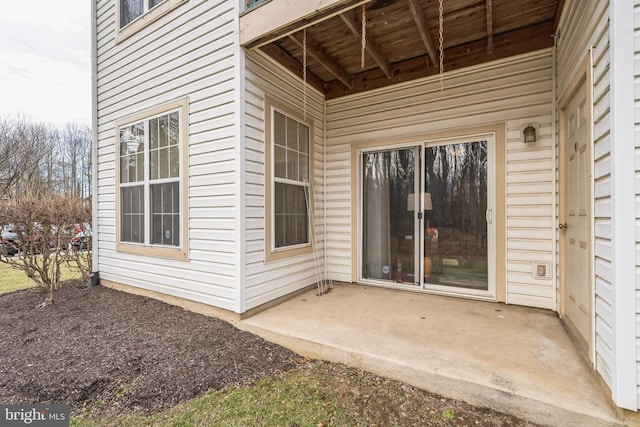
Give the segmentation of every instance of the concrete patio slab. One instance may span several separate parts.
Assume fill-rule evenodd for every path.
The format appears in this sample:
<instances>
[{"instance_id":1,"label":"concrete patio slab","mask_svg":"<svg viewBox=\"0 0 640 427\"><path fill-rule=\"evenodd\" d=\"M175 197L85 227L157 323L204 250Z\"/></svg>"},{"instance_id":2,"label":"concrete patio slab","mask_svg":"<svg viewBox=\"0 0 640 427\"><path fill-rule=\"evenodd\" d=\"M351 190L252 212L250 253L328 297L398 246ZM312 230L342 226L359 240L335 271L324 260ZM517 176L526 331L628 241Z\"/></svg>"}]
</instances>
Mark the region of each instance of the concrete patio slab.
<instances>
[{"instance_id":1,"label":"concrete patio slab","mask_svg":"<svg viewBox=\"0 0 640 427\"><path fill-rule=\"evenodd\" d=\"M580 354L555 313L549 311L516 306L407 292L360 285L337 284L331 292L320 297L310 291L241 321L238 326L292 349L305 356L343 363L406 382L422 389L515 415L540 424L552 426L614 426L623 424L593 370Z\"/></svg>"}]
</instances>

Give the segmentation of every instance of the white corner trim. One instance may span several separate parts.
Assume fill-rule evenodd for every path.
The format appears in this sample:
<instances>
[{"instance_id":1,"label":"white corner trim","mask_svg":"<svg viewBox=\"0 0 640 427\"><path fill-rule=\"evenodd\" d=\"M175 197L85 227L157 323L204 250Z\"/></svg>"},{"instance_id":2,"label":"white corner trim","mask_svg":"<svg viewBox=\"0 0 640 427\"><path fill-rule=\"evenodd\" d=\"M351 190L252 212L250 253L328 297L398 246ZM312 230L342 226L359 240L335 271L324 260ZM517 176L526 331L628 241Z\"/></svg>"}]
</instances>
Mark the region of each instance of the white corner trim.
<instances>
[{"instance_id":1,"label":"white corner trim","mask_svg":"<svg viewBox=\"0 0 640 427\"><path fill-rule=\"evenodd\" d=\"M237 141L236 146L236 201L238 209L238 214L235 219L236 237L236 281L237 285L236 294L237 301L235 303L237 313L243 313L247 310L246 293L246 200L246 177L245 148L246 144L245 137L246 107L245 103L246 77L246 63L245 50L239 43L239 33L234 33L235 53L234 65L237 70L235 74L236 81L234 86L236 109L235 124ZM234 19L235 28L239 28L239 3Z\"/></svg>"},{"instance_id":2,"label":"white corner trim","mask_svg":"<svg viewBox=\"0 0 640 427\"><path fill-rule=\"evenodd\" d=\"M610 5L610 13L611 119L612 160L613 246L614 340L614 360L612 388L613 399L617 406L634 411L638 409L636 361L635 252L635 234L629 231L635 228L635 186L627 184L635 182L634 154L635 149L634 120L634 91L629 89L634 87L634 9L633 2L612 1Z\"/></svg>"}]
</instances>

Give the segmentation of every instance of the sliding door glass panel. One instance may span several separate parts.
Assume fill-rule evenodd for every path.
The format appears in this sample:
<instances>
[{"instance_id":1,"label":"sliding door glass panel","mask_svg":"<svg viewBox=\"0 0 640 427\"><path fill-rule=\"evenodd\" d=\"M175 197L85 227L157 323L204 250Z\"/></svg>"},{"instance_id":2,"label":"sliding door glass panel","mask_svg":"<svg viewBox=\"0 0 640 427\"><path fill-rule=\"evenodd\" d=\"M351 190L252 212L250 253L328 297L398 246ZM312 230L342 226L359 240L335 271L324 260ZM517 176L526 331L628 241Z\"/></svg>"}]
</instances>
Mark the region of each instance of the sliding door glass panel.
<instances>
[{"instance_id":1,"label":"sliding door glass panel","mask_svg":"<svg viewBox=\"0 0 640 427\"><path fill-rule=\"evenodd\" d=\"M486 216L488 183L487 168L488 158L487 141L469 142L435 146L425 148L425 197L430 203L425 202L424 211L424 272L426 287L432 285L483 291L488 291L488 233Z\"/></svg>"},{"instance_id":2,"label":"sliding door glass panel","mask_svg":"<svg viewBox=\"0 0 640 427\"><path fill-rule=\"evenodd\" d=\"M415 195L416 189L416 178L417 149L411 148L362 153L362 258L361 273L363 279L368 279L415 285L419 285L418 268L416 261L416 242L417 218L416 211L418 207Z\"/></svg>"}]
</instances>

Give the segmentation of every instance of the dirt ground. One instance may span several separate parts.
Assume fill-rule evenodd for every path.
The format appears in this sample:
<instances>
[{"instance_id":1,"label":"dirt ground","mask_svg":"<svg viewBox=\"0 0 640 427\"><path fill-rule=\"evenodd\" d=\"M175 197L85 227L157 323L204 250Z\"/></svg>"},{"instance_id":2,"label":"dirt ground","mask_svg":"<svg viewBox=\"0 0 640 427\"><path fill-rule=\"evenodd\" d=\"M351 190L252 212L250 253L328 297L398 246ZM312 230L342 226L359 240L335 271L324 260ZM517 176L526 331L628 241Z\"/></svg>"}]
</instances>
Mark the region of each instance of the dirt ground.
<instances>
[{"instance_id":1,"label":"dirt ground","mask_svg":"<svg viewBox=\"0 0 640 427\"><path fill-rule=\"evenodd\" d=\"M102 287L87 287L77 282L67 282L57 294L56 305L36 309L45 297L37 288L0 295L0 402L4 404L23 403L65 403L71 405L71 413L102 417L134 412L153 413L203 395L208 390L216 390L253 382L260 378L273 376L309 362L290 350L238 329L219 319L204 316L155 300ZM455 413L464 415L465 425L531 425L508 416L433 395L430 399L439 405L453 408ZM359 375L369 376L373 382L390 381L359 370ZM347 372L352 368L336 367L336 372ZM419 420L413 420L412 425L421 425Z\"/></svg>"}]
</instances>

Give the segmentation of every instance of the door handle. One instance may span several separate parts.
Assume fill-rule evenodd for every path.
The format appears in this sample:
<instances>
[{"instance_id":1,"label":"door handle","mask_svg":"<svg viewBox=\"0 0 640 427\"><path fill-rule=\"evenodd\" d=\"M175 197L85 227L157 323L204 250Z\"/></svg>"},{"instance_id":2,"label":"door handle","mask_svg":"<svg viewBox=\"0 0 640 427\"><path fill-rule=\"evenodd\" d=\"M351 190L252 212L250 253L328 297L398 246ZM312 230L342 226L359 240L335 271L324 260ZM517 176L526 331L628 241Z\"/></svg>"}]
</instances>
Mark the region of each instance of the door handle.
<instances>
[{"instance_id":1,"label":"door handle","mask_svg":"<svg viewBox=\"0 0 640 427\"><path fill-rule=\"evenodd\" d=\"M564 230L568 228L568 227L567 223L560 223L559 225L559 229L562 230Z\"/></svg>"}]
</instances>

